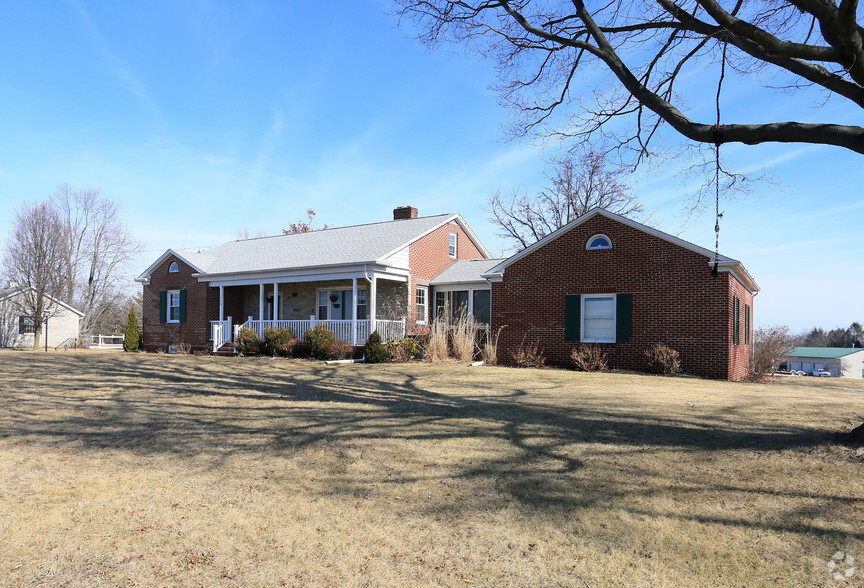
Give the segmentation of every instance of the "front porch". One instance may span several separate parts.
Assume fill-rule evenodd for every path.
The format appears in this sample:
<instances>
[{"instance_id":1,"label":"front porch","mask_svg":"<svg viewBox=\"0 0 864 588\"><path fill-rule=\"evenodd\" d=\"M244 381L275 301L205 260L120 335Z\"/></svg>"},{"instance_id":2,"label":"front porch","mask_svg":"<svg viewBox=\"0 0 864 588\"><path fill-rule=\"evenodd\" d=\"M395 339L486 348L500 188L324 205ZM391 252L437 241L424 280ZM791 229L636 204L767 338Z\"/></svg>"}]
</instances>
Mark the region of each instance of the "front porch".
<instances>
[{"instance_id":1,"label":"front porch","mask_svg":"<svg viewBox=\"0 0 864 588\"><path fill-rule=\"evenodd\" d=\"M409 311L407 281L399 277L375 275L368 278L334 279L236 284L228 285L211 283L211 291L218 289L218 316L210 322L210 338L214 352L233 340L241 328L254 329L262 338L265 328L290 328L296 337L302 338L307 331L322 323L332 332L337 340L354 345L363 345L373 331L377 330L384 341L406 336ZM215 311L216 303L210 306Z\"/></svg>"}]
</instances>

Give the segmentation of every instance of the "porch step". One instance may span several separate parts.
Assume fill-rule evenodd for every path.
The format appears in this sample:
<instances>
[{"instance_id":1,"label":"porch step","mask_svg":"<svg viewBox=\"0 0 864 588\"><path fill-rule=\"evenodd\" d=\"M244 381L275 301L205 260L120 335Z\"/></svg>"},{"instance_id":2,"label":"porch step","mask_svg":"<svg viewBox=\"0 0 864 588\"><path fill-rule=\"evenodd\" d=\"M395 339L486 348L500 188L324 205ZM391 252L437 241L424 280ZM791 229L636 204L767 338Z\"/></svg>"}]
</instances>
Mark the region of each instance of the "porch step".
<instances>
[{"instance_id":1,"label":"porch step","mask_svg":"<svg viewBox=\"0 0 864 588\"><path fill-rule=\"evenodd\" d=\"M230 356L236 354L236 350L234 346L233 342L227 342L214 353L214 355L219 355Z\"/></svg>"}]
</instances>

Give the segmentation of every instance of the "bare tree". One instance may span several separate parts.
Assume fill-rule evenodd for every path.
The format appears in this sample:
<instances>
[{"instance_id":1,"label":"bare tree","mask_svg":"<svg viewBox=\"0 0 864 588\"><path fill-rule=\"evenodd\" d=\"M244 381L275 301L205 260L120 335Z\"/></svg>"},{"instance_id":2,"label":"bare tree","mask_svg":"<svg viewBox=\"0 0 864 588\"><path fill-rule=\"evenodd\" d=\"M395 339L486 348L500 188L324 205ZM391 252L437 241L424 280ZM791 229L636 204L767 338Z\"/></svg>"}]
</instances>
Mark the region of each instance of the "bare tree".
<instances>
[{"instance_id":1,"label":"bare tree","mask_svg":"<svg viewBox=\"0 0 864 588\"><path fill-rule=\"evenodd\" d=\"M110 199L101 195L99 189L74 190L66 184L60 186L50 198L50 205L56 209L63 223L62 294L65 300L79 308L84 314L81 325L82 331L89 331L105 313L109 313L129 295L123 283L125 266L142 248L120 217L118 205Z\"/></svg>"},{"instance_id":2,"label":"bare tree","mask_svg":"<svg viewBox=\"0 0 864 588\"><path fill-rule=\"evenodd\" d=\"M6 245L7 253L3 263L3 272L9 280L14 280L20 289L20 294L14 298L15 311L33 321L34 331L34 348L39 348L44 322L60 309L50 299L60 294L65 240L65 226L56 208L47 203L30 204L25 203L17 213L15 223Z\"/></svg>"},{"instance_id":3,"label":"bare tree","mask_svg":"<svg viewBox=\"0 0 864 588\"><path fill-rule=\"evenodd\" d=\"M315 230L314 223L316 212L311 208L306 211L307 213L308 221L299 221L295 223L290 223L288 228L283 230L283 234L288 234L308 232ZM325 224L321 229L326 229L330 227Z\"/></svg>"},{"instance_id":4,"label":"bare tree","mask_svg":"<svg viewBox=\"0 0 864 588\"><path fill-rule=\"evenodd\" d=\"M577 160L566 158L552 161L552 173L546 175L551 184L533 196L516 191L504 198L498 190L489 197L491 222L499 227L501 236L514 242L520 248L524 248L594 208L600 207L625 216L642 212L643 208L636 197L630 193L621 167L609 167L604 154L588 150Z\"/></svg>"},{"instance_id":5,"label":"bare tree","mask_svg":"<svg viewBox=\"0 0 864 588\"><path fill-rule=\"evenodd\" d=\"M829 144L864 153L864 128L841 119L806 123L781 118L791 108L801 116L812 116L811 103L799 99L798 90L809 86L821 91L823 100L832 98L864 108L864 29L857 23L858 0L789 0L785 2L736 2L729 10L717 0L618 0L588 4L581 0L396 0L399 19L412 19L419 27L418 37L431 47L448 38L495 60L502 80L500 94L518 112L513 131L518 134L536 132L584 140L598 134L613 138L619 147L633 148L636 164L643 158L663 121L692 142L718 144L733 142L756 144L769 142ZM719 97L715 116L699 120L688 115L685 97L677 93L677 82L693 71L707 82L711 75L718 94L726 70L753 80L775 96L777 119L759 123L720 121ZM577 87L587 80L592 92L577 96ZM608 123L625 116L630 125ZM772 75L752 75L764 68Z\"/></svg>"}]
</instances>

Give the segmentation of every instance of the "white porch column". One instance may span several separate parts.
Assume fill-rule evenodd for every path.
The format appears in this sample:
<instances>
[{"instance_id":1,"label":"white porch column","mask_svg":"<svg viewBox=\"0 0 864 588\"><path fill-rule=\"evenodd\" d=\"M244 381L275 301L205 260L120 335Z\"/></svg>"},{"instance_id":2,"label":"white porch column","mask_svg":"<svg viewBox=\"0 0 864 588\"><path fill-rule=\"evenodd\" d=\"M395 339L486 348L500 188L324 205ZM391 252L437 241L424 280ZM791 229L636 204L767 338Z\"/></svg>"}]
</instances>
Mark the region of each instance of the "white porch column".
<instances>
[{"instance_id":1,"label":"white porch column","mask_svg":"<svg viewBox=\"0 0 864 588\"><path fill-rule=\"evenodd\" d=\"M221 323L224 319L224 286L220 284L219 289L219 320Z\"/></svg>"},{"instance_id":2,"label":"white porch column","mask_svg":"<svg viewBox=\"0 0 864 588\"><path fill-rule=\"evenodd\" d=\"M352 344L357 346L357 300L358 294L357 279L355 276L352 280L352 291L353 293L352 298L353 302L352 319Z\"/></svg>"},{"instance_id":3,"label":"white porch column","mask_svg":"<svg viewBox=\"0 0 864 588\"><path fill-rule=\"evenodd\" d=\"M370 335L376 328L377 293L377 275L373 272L368 302L370 325Z\"/></svg>"},{"instance_id":4,"label":"white porch column","mask_svg":"<svg viewBox=\"0 0 864 588\"><path fill-rule=\"evenodd\" d=\"M264 319L265 297L264 283L259 283L259 313L258 317L259 319L259 336L263 336L263 324L261 321L265 320Z\"/></svg>"},{"instance_id":5,"label":"white porch column","mask_svg":"<svg viewBox=\"0 0 864 588\"><path fill-rule=\"evenodd\" d=\"M278 296L278 284L273 282L273 320L275 321L279 319Z\"/></svg>"}]
</instances>

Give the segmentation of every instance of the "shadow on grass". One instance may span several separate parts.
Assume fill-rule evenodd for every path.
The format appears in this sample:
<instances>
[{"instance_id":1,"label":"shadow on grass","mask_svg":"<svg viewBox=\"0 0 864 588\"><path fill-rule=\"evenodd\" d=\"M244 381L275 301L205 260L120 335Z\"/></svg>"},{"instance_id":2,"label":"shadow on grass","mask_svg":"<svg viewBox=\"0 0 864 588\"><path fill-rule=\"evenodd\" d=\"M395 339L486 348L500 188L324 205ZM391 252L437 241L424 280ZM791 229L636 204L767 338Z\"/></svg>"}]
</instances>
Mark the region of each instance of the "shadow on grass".
<instances>
[{"instance_id":1,"label":"shadow on grass","mask_svg":"<svg viewBox=\"0 0 864 588\"><path fill-rule=\"evenodd\" d=\"M619 402L604 410L597 402L580 402L579 396L557 402L532 399L538 388L555 386L555 382L532 382L530 390L513 383L496 383L474 371L466 375L445 367L432 378L417 378L421 370L389 366L352 366L343 370L308 364L238 358L183 358L137 355L44 355L34 354L0 355L0 371L4 378L0 435L34 443L75 442L94 449L129 449L139 454L214 455L218 460L246 452L269 452L277 456L320 445L348 452L355 444L390 438L406 444L455 440L470 445L492 441L505 448L488 457L459 467L449 480L491 479L505 496L533 508L577 509L602 502L667 495L681 496L709 490L707 481L686 486L655 472L631 467L624 477L614 471L617 457L665 449L710 454L716 451L765 451L813 447L827 442L833 433L788 424L775 427L701 412L690 416L661 417L623 410ZM785 523L681 513L666 515L695 521L864 539L864 532L844 532L804 523ZM819 502L827 509L839 504L864 503L864 499L822 493L784 492L784 496ZM710 491L765 494L764 490L741 485L710 482ZM573 446L590 445L592 476L583 476L585 452L574 455ZM399 478L403 484L423 479L419 471ZM350 481L332 484L331 492L349 491ZM662 516L639 507L630 507L633 514ZM395 483L382 474L380 483Z\"/></svg>"}]
</instances>

